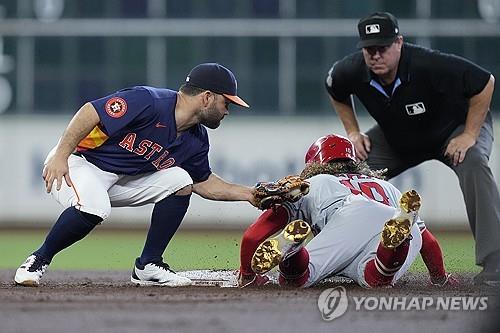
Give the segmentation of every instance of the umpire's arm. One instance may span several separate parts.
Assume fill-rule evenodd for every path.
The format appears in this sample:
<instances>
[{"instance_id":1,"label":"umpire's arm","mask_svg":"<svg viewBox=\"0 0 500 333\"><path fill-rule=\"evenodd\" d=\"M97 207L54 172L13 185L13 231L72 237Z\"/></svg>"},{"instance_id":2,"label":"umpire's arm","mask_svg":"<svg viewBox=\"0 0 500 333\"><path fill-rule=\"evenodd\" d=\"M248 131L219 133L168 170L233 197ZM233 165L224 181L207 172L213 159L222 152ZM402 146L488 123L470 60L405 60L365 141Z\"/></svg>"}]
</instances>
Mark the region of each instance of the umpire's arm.
<instances>
[{"instance_id":1,"label":"umpire's arm","mask_svg":"<svg viewBox=\"0 0 500 333\"><path fill-rule=\"evenodd\" d=\"M490 78L486 85L481 92L471 98L469 102L469 106L464 132L472 136L476 140L479 135L481 127L485 120L486 116L490 109L490 105L494 89L495 79L493 75L490 75Z\"/></svg>"},{"instance_id":2,"label":"umpire's arm","mask_svg":"<svg viewBox=\"0 0 500 333\"><path fill-rule=\"evenodd\" d=\"M356 157L361 160L366 160L371 148L371 144L369 139L367 135L361 132L357 118L354 109L353 104L351 99L351 104L346 104L342 102L336 100L331 96L329 95L332 106L338 115L342 122L348 137L353 143L355 147L356 153Z\"/></svg>"},{"instance_id":3,"label":"umpire's arm","mask_svg":"<svg viewBox=\"0 0 500 333\"><path fill-rule=\"evenodd\" d=\"M482 91L470 98L467 116L463 133L450 140L445 152L444 155L450 158L450 159L455 166L462 162L465 158L467 151L475 144L480 132L482 126L489 111L494 88L495 79L493 75L490 75L490 79L482 90Z\"/></svg>"},{"instance_id":4,"label":"umpire's arm","mask_svg":"<svg viewBox=\"0 0 500 333\"><path fill-rule=\"evenodd\" d=\"M256 206L254 195L254 188L236 184L228 183L218 176L212 173L205 181L193 184L193 192L206 199L221 201L247 201Z\"/></svg>"},{"instance_id":5,"label":"umpire's arm","mask_svg":"<svg viewBox=\"0 0 500 333\"><path fill-rule=\"evenodd\" d=\"M343 123L346 133L348 137L354 145L357 159L362 160L366 160L371 148L370 140L367 135L361 132L354 108L354 104L350 82L351 73L346 68L342 61L337 61L330 69L325 80L325 86L332 106Z\"/></svg>"}]
</instances>

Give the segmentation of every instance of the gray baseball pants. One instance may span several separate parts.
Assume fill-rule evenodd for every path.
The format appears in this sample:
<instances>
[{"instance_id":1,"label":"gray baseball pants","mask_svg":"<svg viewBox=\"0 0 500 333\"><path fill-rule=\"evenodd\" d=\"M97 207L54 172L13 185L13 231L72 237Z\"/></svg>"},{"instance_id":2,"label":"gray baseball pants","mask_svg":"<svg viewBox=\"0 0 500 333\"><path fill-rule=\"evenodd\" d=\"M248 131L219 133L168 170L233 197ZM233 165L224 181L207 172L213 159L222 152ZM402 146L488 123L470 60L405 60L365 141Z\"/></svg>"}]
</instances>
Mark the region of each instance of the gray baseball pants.
<instances>
[{"instance_id":1,"label":"gray baseball pants","mask_svg":"<svg viewBox=\"0 0 500 333\"><path fill-rule=\"evenodd\" d=\"M441 161L453 170L458 178L464 199L469 222L476 244L475 248L476 264L482 266L486 257L496 251L500 251L500 195L494 177L488 164L493 142L493 128L491 115L489 112L481 129L480 134L474 146L470 148L463 162L457 166L453 166L444 158L443 154L450 140L463 132L464 125L458 126L441 148L441 152L418 155L403 156L393 151L386 140L381 128L377 124L366 133L369 137L372 145L367 162L372 169L388 168L387 178L392 178L406 170L428 160L435 159Z\"/></svg>"}]
</instances>

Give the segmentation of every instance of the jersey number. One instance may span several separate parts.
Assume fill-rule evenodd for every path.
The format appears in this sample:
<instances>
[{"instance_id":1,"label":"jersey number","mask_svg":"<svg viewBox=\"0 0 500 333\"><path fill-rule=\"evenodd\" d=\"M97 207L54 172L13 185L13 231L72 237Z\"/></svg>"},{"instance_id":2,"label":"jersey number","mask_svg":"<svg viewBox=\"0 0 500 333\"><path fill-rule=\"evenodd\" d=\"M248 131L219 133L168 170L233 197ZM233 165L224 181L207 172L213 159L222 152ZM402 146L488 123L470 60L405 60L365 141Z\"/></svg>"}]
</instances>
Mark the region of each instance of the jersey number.
<instances>
[{"instance_id":1,"label":"jersey number","mask_svg":"<svg viewBox=\"0 0 500 333\"><path fill-rule=\"evenodd\" d=\"M360 189L355 188L351 181L351 180L346 179L340 181L343 185L350 189L353 194L363 194L367 197L375 201L382 203L386 205L390 205L389 203L389 199L382 186L375 182L356 182Z\"/></svg>"}]
</instances>

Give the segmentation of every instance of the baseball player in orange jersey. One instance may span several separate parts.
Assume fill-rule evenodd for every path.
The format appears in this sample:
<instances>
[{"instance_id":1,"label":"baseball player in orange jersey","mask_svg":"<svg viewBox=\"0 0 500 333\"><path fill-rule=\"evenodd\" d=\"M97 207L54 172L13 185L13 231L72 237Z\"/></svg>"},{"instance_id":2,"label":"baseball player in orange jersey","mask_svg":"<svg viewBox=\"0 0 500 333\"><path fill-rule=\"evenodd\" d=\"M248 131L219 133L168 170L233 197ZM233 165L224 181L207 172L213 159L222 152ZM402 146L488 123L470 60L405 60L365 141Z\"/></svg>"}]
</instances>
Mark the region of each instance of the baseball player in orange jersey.
<instances>
[{"instance_id":1,"label":"baseball player in orange jersey","mask_svg":"<svg viewBox=\"0 0 500 333\"><path fill-rule=\"evenodd\" d=\"M373 171L363 162L356 161L353 145L348 139L337 135L328 135L318 139L309 149L305 159L307 165L300 176L310 180L310 193L294 203L287 202L282 205L266 211L245 231L241 246L241 263L239 281L239 287L267 284L268 279L264 274L279 264L279 284L307 287L334 275L349 277L365 288L393 285L407 271L419 252L429 271L431 283L436 285L457 284L457 280L445 272L441 249L437 241L417 215L421 199L416 191L409 191L402 194L391 184L381 179L384 170ZM305 241L311 232L316 236L304 247ZM284 228L282 232L274 238L266 239Z\"/></svg>"}]
</instances>

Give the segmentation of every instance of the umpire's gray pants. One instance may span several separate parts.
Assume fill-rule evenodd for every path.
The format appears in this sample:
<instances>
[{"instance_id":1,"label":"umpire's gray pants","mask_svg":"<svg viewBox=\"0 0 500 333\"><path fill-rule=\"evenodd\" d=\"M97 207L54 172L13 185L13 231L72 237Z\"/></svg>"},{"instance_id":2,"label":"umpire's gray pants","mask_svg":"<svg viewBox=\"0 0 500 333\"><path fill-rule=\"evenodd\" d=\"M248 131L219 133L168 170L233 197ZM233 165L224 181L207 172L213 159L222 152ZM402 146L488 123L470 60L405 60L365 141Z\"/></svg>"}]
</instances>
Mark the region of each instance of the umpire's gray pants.
<instances>
[{"instance_id":1,"label":"umpire's gray pants","mask_svg":"<svg viewBox=\"0 0 500 333\"><path fill-rule=\"evenodd\" d=\"M475 145L469 149L463 162L457 166L453 166L444 158L443 154L450 140L464 131L464 125L458 126L441 148L441 153L434 153L423 156L402 156L393 151L388 144L380 127L376 125L366 133L371 141L371 149L367 161L372 169L388 168L387 178L392 178L406 170L425 161L433 159L439 160L451 168L457 175L464 198L469 222L476 244L476 264L482 266L486 257L496 251L500 251L500 195L494 177L488 164L493 142L493 130L491 113L488 114Z\"/></svg>"}]
</instances>

